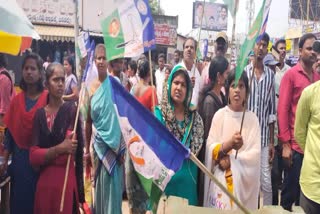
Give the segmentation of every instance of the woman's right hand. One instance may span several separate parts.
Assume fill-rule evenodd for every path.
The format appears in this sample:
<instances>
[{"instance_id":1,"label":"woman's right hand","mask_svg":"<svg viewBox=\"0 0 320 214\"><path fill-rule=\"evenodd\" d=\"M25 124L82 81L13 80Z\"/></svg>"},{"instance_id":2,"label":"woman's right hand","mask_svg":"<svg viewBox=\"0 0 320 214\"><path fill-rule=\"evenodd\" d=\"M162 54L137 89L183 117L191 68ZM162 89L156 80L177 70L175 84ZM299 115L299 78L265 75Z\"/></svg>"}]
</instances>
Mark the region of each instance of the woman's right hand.
<instances>
[{"instance_id":1,"label":"woman's right hand","mask_svg":"<svg viewBox=\"0 0 320 214\"><path fill-rule=\"evenodd\" d=\"M230 169L231 164L230 163L230 157L231 156L227 155L223 157L219 160L219 168L223 171L228 170L226 169Z\"/></svg>"},{"instance_id":2,"label":"woman's right hand","mask_svg":"<svg viewBox=\"0 0 320 214\"><path fill-rule=\"evenodd\" d=\"M75 154L77 147L77 140L72 139L73 134L70 134L70 135L66 137L64 141L60 144L58 145L61 152L65 154Z\"/></svg>"},{"instance_id":3,"label":"woman's right hand","mask_svg":"<svg viewBox=\"0 0 320 214\"><path fill-rule=\"evenodd\" d=\"M234 150L238 150L242 147L243 143L243 140L241 135L240 132L236 132L232 137L231 141L232 143L232 147Z\"/></svg>"}]
</instances>

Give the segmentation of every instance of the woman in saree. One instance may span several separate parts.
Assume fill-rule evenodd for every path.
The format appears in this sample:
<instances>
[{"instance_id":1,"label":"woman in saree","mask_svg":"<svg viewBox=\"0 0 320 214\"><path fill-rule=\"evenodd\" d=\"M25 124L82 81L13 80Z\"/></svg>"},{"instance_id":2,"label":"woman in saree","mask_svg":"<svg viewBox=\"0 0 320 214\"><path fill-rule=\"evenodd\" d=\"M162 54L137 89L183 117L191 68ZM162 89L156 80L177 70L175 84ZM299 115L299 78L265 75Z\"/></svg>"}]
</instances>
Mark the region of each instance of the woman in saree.
<instances>
[{"instance_id":1,"label":"woman in saree","mask_svg":"<svg viewBox=\"0 0 320 214\"><path fill-rule=\"evenodd\" d=\"M1 168L6 168L8 164L8 160L10 153L12 156L12 161L8 170L8 172L11 177L10 200L10 210L11 214L18 214L22 213L29 214L33 214L34 198L38 173L34 171L29 161L29 150L32 145L32 133L34 116L37 109L44 107L47 103L47 97L48 93L44 89L42 76L43 62L39 55L32 53L24 57L22 64L22 78L20 85L22 92L15 97L12 101L9 109L5 116L4 121L6 125L7 129L4 142L5 146L5 161Z\"/></svg>"},{"instance_id":2,"label":"woman in saree","mask_svg":"<svg viewBox=\"0 0 320 214\"><path fill-rule=\"evenodd\" d=\"M226 84L226 94L228 98L228 105L217 111L213 118L206 145L206 151L205 164L207 168L211 170L217 179L247 208L253 210L258 208L258 199L260 183L260 154L261 150L260 139L260 130L258 120L254 112L246 111L241 134L240 129L243 112L246 107L245 102L249 92L249 88L248 79L245 73L242 74L237 85L235 83L235 74L233 73L228 76ZM207 177L205 177L204 207L214 207L218 209L238 209L234 202L228 198L229 197ZM236 158L236 151L238 153Z\"/></svg>"},{"instance_id":3,"label":"woman in saree","mask_svg":"<svg viewBox=\"0 0 320 214\"><path fill-rule=\"evenodd\" d=\"M154 108L158 103L155 87L150 85L151 80L150 79L150 68L149 63L146 59L140 63L138 68L139 72L139 76L140 80L139 83L132 87L131 92L141 104L145 107L150 111L154 112Z\"/></svg>"},{"instance_id":4,"label":"woman in saree","mask_svg":"<svg viewBox=\"0 0 320 214\"><path fill-rule=\"evenodd\" d=\"M126 190L129 206L130 212L133 214L143 214L147 212L150 208L148 204L148 196L143 187L134 169L131 158L130 159L129 151L127 151L125 164ZM152 112L154 111L154 107L158 104L156 92L155 87L150 85L150 70L149 61L143 59L139 64L139 75L140 79L138 83L132 87L131 92L140 103L147 109Z\"/></svg>"},{"instance_id":5,"label":"woman in saree","mask_svg":"<svg viewBox=\"0 0 320 214\"><path fill-rule=\"evenodd\" d=\"M30 149L30 162L34 169L39 172L39 178L37 184L35 197L34 214L40 214L45 213L49 214L62 213L68 214L75 213L79 213L79 203L84 203L83 176L83 163L82 159L83 153L83 139L81 125L81 121L79 120L76 132L76 140L72 139L72 134L76 113L76 106L74 102L64 102L62 98L65 84L65 73L62 65L58 63L52 63L47 67L46 74L46 86L49 92L48 103L45 107L37 110L34 120L33 137L33 145ZM67 160L69 155L71 155L70 168L69 168L64 201L64 207L62 212L60 212L60 204L66 170Z\"/></svg>"},{"instance_id":6,"label":"woman in saree","mask_svg":"<svg viewBox=\"0 0 320 214\"><path fill-rule=\"evenodd\" d=\"M78 101L79 94L78 89L78 83L75 71L75 64L74 59L70 56L64 58L63 64L65 71L66 75L65 84L65 89L64 93L63 100L68 101Z\"/></svg>"},{"instance_id":7,"label":"woman in saree","mask_svg":"<svg viewBox=\"0 0 320 214\"><path fill-rule=\"evenodd\" d=\"M125 144L122 136L118 119L111 99L110 80L107 71L106 51L104 44L97 44L95 51L95 61L98 71L98 79L92 83L90 91L90 103L87 121L86 122L86 138L87 142L86 147L85 156L89 156L90 145L92 145L92 162L95 182L94 183L94 212L97 214L117 214L122 212L123 173L123 159L125 148Z\"/></svg>"},{"instance_id":8,"label":"woman in saree","mask_svg":"<svg viewBox=\"0 0 320 214\"><path fill-rule=\"evenodd\" d=\"M161 105L156 107L155 112L156 116L179 141L188 148L189 148L193 154L198 155L203 143L203 139L204 129L202 120L199 114L191 104L192 90L192 86L190 78L187 71L183 66L177 65L173 69L165 86L166 93L163 94ZM182 168L172 177L165 190L165 194L168 196L176 196L188 199L190 205L198 205L197 188L197 178L198 168L191 160L186 159L183 164Z\"/></svg>"}]
</instances>

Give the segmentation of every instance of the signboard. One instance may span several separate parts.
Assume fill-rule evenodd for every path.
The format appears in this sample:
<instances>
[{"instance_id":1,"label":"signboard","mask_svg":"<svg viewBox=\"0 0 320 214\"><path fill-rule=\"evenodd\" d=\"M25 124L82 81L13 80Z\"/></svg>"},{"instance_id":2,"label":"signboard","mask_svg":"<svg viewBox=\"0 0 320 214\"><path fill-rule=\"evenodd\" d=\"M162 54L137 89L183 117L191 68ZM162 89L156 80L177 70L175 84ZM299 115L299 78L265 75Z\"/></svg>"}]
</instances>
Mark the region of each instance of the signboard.
<instances>
[{"instance_id":1,"label":"signboard","mask_svg":"<svg viewBox=\"0 0 320 214\"><path fill-rule=\"evenodd\" d=\"M193 28L200 28L204 30L213 31L225 31L227 30L228 20L228 10L227 5L223 4L213 3L208 3L201 1L197 1L193 3L193 17L192 21L193 25L192 24Z\"/></svg>"},{"instance_id":2,"label":"signboard","mask_svg":"<svg viewBox=\"0 0 320 214\"><path fill-rule=\"evenodd\" d=\"M174 46L174 48L177 44L177 32L176 30L178 26L178 18L179 17L175 16L154 15L153 14L154 23L154 27L156 44L159 45L170 46Z\"/></svg>"},{"instance_id":3,"label":"signboard","mask_svg":"<svg viewBox=\"0 0 320 214\"><path fill-rule=\"evenodd\" d=\"M304 32L302 33L313 33L315 30L315 26L312 22L311 24L307 24L303 25L302 31Z\"/></svg>"},{"instance_id":4,"label":"signboard","mask_svg":"<svg viewBox=\"0 0 320 214\"><path fill-rule=\"evenodd\" d=\"M176 46L177 37L177 33L176 28L177 27L166 24L156 24L155 22L154 26L155 34L156 44L161 45L172 46Z\"/></svg>"},{"instance_id":5,"label":"signboard","mask_svg":"<svg viewBox=\"0 0 320 214\"><path fill-rule=\"evenodd\" d=\"M63 25L67 26L74 25L74 7L75 5L73 0L17 0L17 2L26 14L32 23L48 24L57 25Z\"/></svg>"}]
</instances>

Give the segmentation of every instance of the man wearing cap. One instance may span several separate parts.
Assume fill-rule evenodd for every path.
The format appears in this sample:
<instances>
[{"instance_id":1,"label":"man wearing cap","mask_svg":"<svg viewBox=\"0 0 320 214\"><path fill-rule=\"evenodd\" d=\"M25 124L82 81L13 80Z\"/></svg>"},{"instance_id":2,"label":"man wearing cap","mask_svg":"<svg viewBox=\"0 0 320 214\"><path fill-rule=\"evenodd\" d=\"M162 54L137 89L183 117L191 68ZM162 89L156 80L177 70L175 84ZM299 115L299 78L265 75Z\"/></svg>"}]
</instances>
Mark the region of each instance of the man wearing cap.
<instances>
[{"instance_id":1,"label":"man wearing cap","mask_svg":"<svg viewBox=\"0 0 320 214\"><path fill-rule=\"evenodd\" d=\"M282 145L282 160L285 166L284 171L285 171L284 176L283 187L281 193L281 206L288 211L292 211L292 207L293 203L299 205L300 186L299 183L300 172L303 158L303 151L294 138L294 128L297 105L303 90L311 84L320 79L319 73L314 72L313 67L312 67L316 60L316 54L312 49L313 43L315 42L316 38L314 34L309 33L302 36L299 41L299 62L285 73L281 81L279 93L278 111L278 115L279 135L278 133L279 144Z\"/></svg>"},{"instance_id":2,"label":"man wearing cap","mask_svg":"<svg viewBox=\"0 0 320 214\"><path fill-rule=\"evenodd\" d=\"M276 61L274 58L272 54L268 54L264 57L263 62L263 63L266 67L267 65L275 74L276 72L277 65L278 67L280 64L280 62Z\"/></svg>"},{"instance_id":3,"label":"man wearing cap","mask_svg":"<svg viewBox=\"0 0 320 214\"><path fill-rule=\"evenodd\" d=\"M274 154L274 124L276 120L275 95L274 82L274 72L268 67L263 64L263 60L267 53L267 47L270 39L268 33L263 33L261 40L256 43L254 49L254 58L252 63L246 66L244 70L246 71L247 75L252 81L250 94L247 102L248 110L254 112L258 118L261 130L261 163L260 180L261 190L263 194L263 206L271 205L272 203L271 169L270 165L273 160Z\"/></svg>"},{"instance_id":4,"label":"man wearing cap","mask_svg":"<svg viewBox=\"0 0 320 214\"><path fill-rule=\"evenodd\" d=\"M228 38L225 32L219 32L217 35L214 46L215 48L215 56L225 56L226 53L228 48Z\"/></svg>"},{"instance_id":5,"label":"man wearing cap","mask_svg":"<svg viewBox=\"0 0 320 214\"><path fill-rule=\"evenodd\" d=\"M228 48L228 38L225 32L219 32L217 35L214 45L215 51L215 56L225 56L226 53ZM203 86L209 83L210 82L209 77L209 69L210 63L208 63L203 69L202 74L201 72L202 86Z\"/></svg>"}]
</instances>

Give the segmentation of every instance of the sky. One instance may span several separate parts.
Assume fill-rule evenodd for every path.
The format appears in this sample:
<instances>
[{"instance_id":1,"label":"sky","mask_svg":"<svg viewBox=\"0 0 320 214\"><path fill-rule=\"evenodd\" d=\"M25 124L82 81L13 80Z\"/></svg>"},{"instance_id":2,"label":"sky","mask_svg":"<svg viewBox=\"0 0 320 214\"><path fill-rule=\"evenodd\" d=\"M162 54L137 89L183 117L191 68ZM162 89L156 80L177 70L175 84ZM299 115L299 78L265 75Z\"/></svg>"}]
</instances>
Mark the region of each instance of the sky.
<instances>
[{"instance_id":1,"label":"sky","mask_svg":"<svg viewBox=\"0 0 320 214\"><path fill-rule=\"evenodd\" d=\"M178 15L179 17L178 29L178 33L185 35L192 32L192 16L193 2L196 0L160 0L160 4L161 8L165 11L165 15L175 16ZM284 36L288 28L288 22L289 0L272 0L269 16L269 19L266 32L272 37L278 38ZM236 33L246 33L247 29L248 21L248 17L246 9L246 4L248 0L239 0L239 7L236 20ZM262 4L262 0L254 0L255 8L255 18ZM229 13L228 22L228 29L227 33L231 38L232 30L232 18ZM223 3L223 0L217 0L217 3ZM209 0L205 1L209 3Z\"/></svg>"}]
</instances>

